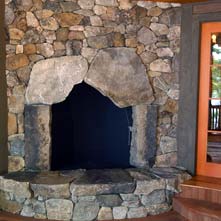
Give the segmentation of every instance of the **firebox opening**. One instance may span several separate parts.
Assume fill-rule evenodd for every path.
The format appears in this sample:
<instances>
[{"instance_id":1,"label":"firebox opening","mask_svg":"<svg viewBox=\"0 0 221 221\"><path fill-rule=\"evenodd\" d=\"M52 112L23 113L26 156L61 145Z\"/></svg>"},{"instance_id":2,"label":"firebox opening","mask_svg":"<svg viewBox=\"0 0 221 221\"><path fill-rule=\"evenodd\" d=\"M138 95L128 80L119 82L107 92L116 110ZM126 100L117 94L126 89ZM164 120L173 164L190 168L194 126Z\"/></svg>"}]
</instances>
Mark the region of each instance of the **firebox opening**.
<instances>
[{"instance_id":1,"label":"firebox opening","mask_svg":"<svg viewBox=\"0 0 221 221\"><path fill-rule=\"evenodd\" d=\"M51 170L66 170L83 168L84 169L122 168L130 168L130 162L129 164L131 137L130 128L132 125L132 108L119 108L108 98L104 96L98 91L85 83L77 84L65 101L52 106L52 157Z\"/></svg>"}]
</instances>

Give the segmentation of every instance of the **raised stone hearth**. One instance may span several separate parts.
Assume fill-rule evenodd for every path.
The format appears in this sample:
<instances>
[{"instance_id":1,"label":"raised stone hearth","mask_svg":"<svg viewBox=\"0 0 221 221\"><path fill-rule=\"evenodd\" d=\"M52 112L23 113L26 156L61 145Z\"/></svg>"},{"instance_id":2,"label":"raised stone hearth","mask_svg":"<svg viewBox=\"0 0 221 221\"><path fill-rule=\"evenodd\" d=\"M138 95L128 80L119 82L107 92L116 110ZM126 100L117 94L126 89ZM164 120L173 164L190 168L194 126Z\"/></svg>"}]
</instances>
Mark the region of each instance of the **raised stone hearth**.
<instances>
[{"instance_id":1,"label":"raised stone hearth","mask_svg":"<svg viewBox=\"0 0 221 221\"><path fill-rule=\"evenodd\" d=\"M186 172L175 168L155 168L151 170L134 169L122 170L118 169L112 170L90 170L88 171L82 170L59 172L19 172L0 177L0 209L25 216L58 220L65 220L84 221L132 218L144 217L148 215L155 215L170 210L172 196L179 191L179 184L190 177Z\"/></svg>"}]
</instances>

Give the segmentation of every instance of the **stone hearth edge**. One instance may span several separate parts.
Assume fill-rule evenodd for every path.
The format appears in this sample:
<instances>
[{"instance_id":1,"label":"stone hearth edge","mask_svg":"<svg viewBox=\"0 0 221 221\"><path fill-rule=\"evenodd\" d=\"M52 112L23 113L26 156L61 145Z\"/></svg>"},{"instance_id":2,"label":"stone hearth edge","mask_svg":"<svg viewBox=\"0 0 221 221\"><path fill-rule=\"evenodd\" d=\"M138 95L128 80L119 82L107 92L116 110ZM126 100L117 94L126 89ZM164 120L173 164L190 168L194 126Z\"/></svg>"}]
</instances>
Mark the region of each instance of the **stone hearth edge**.
<instances>
[{"instance_id":1,"label":"stone hearth edge","mask_svg":"<svg viewBox=\"0 0 221 221\"><path fill-rule=\"evenodd\" d=\"M73 220L80 221L120 219L129 218L135 218L158 214L170 210L172 197L175 193L179 192L179 184L185 180L190 179L190 175L183 170L176 168L155 168L150 170L130 168L125 170L117 169L95 170L81 170L58 172L18 172L5 175L0 177L0 209L13 213L29 217L42 218L57 220Z\"/></svg>"}]
</instances>

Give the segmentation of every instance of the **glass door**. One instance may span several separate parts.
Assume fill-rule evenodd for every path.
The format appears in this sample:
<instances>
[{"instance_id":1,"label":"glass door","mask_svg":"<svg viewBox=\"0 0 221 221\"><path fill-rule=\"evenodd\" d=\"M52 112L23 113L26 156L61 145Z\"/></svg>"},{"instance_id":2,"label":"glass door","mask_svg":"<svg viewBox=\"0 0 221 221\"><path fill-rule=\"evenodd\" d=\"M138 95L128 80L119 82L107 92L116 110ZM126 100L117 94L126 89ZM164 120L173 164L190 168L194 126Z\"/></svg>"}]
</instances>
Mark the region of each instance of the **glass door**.
<instances>
[{"instance_id":1,"label":"glass door","mask_svg":"<svg viewBox=\"0 0 221 221\"><path fill-rule=\"evenodd\" d=\"M201 45L200 68L199 100L198 113L198 135L197 158L197 174L200 175L216 177L221 177L221 22L211 22L207 23L203 23L201 30Z\"/></svg>"}]
</instances>

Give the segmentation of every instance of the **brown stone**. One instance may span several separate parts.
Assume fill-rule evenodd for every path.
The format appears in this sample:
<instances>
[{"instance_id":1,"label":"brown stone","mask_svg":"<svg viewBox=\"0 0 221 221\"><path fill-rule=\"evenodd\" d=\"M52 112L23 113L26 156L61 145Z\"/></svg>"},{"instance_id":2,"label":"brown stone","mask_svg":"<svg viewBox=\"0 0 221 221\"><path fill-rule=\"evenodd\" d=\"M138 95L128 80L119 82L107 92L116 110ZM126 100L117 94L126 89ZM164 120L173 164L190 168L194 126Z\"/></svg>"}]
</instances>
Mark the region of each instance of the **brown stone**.
<instances>
[{"instance_id":1,"label":"brown stone","mask_svg":"<svg viewBox=\"0 0 221 221\"><path fill-rule=\"evenodd\" d=\"M54 50L52 45L48 43L44 43L42 44L37 44L36 46L37 50L37 54L38 53L44 56L44 57L48 57L46 58L53 56L54 54Z\"/></svg>"},{"instance_id":2,"label":"brown stone","mask_svg":"<svg viewBox=\"0 0 221 221\"><path fill-rule=\"evenodd\" d=\"M41 26L43 29L55 31L56 30L60 27L59 26L55 18L51 17L47 18L45 18L41 20L40 21Z\"/></svg>"},{"instance_id":3,"label":"brown stone","mask_svg":"<svg viewBox=\"0 0 221 221\"><path fill-rule=\"evenodd\" d=\"M116 47L123 47L125 44L124 34L123 36L122 34L118 32L114 34L113 45Z\"/></svg>"},{"instance_id":4,"label":"brown stone","mask_svg":"<svg viewBox=\"0 0 221 221\"><path fill-rule=\"evenodd\" d=\"M29 61L26 55L22 54L17 54L19 55L13 55L6 58L6 69L11 71L16 70L29 64Z\"/></svg>"},{"instance_id":5,"label":"brown stone","mask_svg":"<svg viewBox=\"0 0 221 221\"><path fill-rule=\"evenodd\" d=\"M112 46L112 42L110 42L108 38L106 37L108 36L92 36L94 37L89 37L87 40L89 46L93 48L98 49L106 48Z\"/></svg>"},{"instance_id":6,"label":"brown stone","mask_svg":"<svg viewBox=\"0 0 221 221\"><path fill-rule=\"evenodd\" d=\"M59 23L61 27L68 27L76 25L79 25L84 16L78 14L70 13L59 13L61 14L56 14L55 17Z\"/></svg>"},{"instance_id":7,"label":"brown stone","mask_svg":"<svg viewBox=\"0 0 221 221\"><path fill-rule=\"evenodd\" d=\"M39 26L39 23L37 19L33 13L31 12L27 12L26 14L27 26L32 27L38 28L37 27Z\"/></svg>"},{"instance_id":8,"label":"brown stone","mask_svg":"<svg viewBox=\"0 0 221 221\"><path fill-rule=\"evenodd\" d=\"M81 40L85 39L85 37L84 32L78 31L71 31L70 33L69 31L68 38L70 40Z\"/></svg>"},{"instance_id":9,"label":"brown stone","mask_svg":"<svg viewBox=\"0 0 221 221\"><path fill-rule=\"evenodd\" d=\"M19 171L23 169L25 165L24 160L22 157L18 156L9 156L8 159L8 168L9 172L14 172Z\"/></svg>"},{"instance_id":10,"label":"brown stone","mask_svg":"<svg viewBox=\"0 0 221 221\"><path fill-rule=\"evenodd\" d=\"M24 45L24 54L30 55L31 54L35 54L37 50L36 51L36 46L35 45L30 43L31 44L28 44Z\"/></svg>"},{"instance_id":11,"label":"brown stone","mask_svg":"<svg viewBox=\"0 0 221 221\"><path fill-rule=\"evenodd\" d=\"M43 9L43 10L36 11L35 13L38 19L44 19L52 16L54 13L53 11L47 9Z\"/></svg>"},{"instance_id":12,"label":"brown stone","mask_svg":"<svg viewBox=\"0 0 221 221\"><path fill-rule=\"evenodd\" d=\"M126 45L127 47L136 48L137 47L137 43L138 43L136 38L128 38L130 39L126 39Z\"/></svg>"},{"instance_id":13,"label":"brown stone","mask_svg":"<svg viewBox=\"0 0 221 221\"><path fill-rule=\"evenodd\" d=\"M8 134L9 136L15 134L16 134L17 130L17 122L16 115L11 113L8 113Z\"/></svg>"},{"instance_id":14,"label":"brown stone","mask_svg":"<svg viewBox=\"0 0 221 221\"><path fill-rule=\"evenodd\" d=\"M10 39L15 40L21 40L24 36L24 32L16 28L11 28L10 30L9 28L9 33Z\"/></svg>"},{"instance_id":15,"label":"brown stone","mask_svg":"<svg viewBox=\"0 0 221 221\"><path fill-rule=\"evenodd\" d=\"M162 9L158 7L154 7L148 10L148 16L151 16L156 17L154 16L159 17L157 16L161 15L162 11Z\"/></svg>"},{"instance_id":16,"label":"brown stone","mask_svg":"<svg viewBox=\"0 0 221 221\"><path fill-rule=\"evenodd\" d=\"M69 32L68 28L61 28L57 30L56 35L56 40L59 41L64 41L68 40L68 36Z\"/></svg>"}]
</instances>

